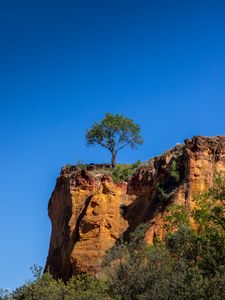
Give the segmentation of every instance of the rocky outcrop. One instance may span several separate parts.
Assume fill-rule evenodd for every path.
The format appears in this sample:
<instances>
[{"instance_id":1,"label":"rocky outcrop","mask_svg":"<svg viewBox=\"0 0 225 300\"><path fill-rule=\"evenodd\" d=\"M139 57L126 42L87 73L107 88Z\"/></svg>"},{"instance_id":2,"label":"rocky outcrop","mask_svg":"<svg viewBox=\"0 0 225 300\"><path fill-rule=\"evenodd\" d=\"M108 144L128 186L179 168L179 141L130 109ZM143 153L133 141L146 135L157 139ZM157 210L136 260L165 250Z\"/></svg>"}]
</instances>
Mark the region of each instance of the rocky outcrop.
<instances>
[{"instance_id":1,"label":"rocky outcrop","mask_svg":"<svg viewBox=\"0 0 225 300\"><path fill-rule=\"evenodd\" d=\"M146 240L150 243L157 237L163 237L163 222L168 206L174 203L185 205L188 210L193 210L193 197L197 192L207 190L212 184L216 172L225 172L225 137L219 136L210 138L197 136L190 139L159 156L152 159L145 165L140 167L127 182L118 184L114 183L110 176L99 173L89 173L96 168L91 165L90 172L86 170L80 170L74 166L63 168L49 202L48 210L52 225L52 231L49 252L46 267L56 278L62 278L66 280L73 274L82 272L97 273L100 268L101 262L106 250L111 248L122 235L126 238L140 223L148 222L148 229L146 233ZM109 169L108 164L106 167L100 169Z\"/></svg>"},{"instance_id":2,"label":"rocky outcrop","mask_svg":"<svg viewBox=\"0 0 225 300\"><path fill-rule=\"evenodd\" d=\"M62 173L58 179L49 203L48 211L52 224L52 230L50 246L46 267L56 278L62 278L66 280L73 274L80 272L96 273L99 269L101 258L107 249L111 248L127 228L128 224L121 214L121 202L129 206L132 197L126 196L126 183L118 184L113 183L111 177L104 175L100 178L96 178L88 172L84 170L79 170L66 172L64 168Z\"/></svg>"}]
</instances>

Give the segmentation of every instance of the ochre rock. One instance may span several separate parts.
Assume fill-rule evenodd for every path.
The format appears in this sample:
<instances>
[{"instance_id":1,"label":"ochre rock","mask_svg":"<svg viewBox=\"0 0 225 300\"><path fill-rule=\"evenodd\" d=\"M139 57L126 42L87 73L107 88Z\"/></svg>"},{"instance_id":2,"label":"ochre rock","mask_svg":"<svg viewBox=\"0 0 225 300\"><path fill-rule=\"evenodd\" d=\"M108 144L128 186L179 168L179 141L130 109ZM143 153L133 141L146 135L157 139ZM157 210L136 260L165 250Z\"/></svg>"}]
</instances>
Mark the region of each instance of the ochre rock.
<instances>
[{"instance_id":1,"label":"ochre rock","mask_svg":"<svg viewBox=\"0 0 225 300\"><path fill-rule=\"evenodd\" d=\"M47 260L46 269L57 278L62 278L66 280L73 274L80 272L85 272L96 273L99 269L102 257L107 249L110 249L128 227L128 223L122 216L120 210L121 204L130 205L130 197L126 195L127 184L115 184L109 176L104 175L99 180L86 171L81 171L77 170L70 173L65 173L65 169L58 179L49 203L49 214L52 224L52 232L48 258Z\"/></svg>"},{"instance_id":2,"label":"ochre rock","mask_svg":"<svg viewBox=\"0 0 225 300\"><path fill-rule=\"evenodd\" d=\"M163 227L164 219L168 206L174 203L184 205L190 211L194 208L193 198L196 193L207 190L212 185L215 174L220 172L225 173L225 137L219 136L210 138L198 136L190 139L159 156L152 159L145 165L140 167L127 182L117 184L113 182L110 176L99 174L93 175L89 172L72 166L63 168L49 202L48 210L52 225L52 230L48 257L45 269L49 271L54 277L66 280L73 274L87 272L95 274L99 272L102 258L107 250L114 246L116 242L122 235L126 238L141 223L149 223L145 238L148 243L152 243L155 237L162 237L164 233ZM95 170L93 164L88 170Z\"/></svg>"}]
</instances>

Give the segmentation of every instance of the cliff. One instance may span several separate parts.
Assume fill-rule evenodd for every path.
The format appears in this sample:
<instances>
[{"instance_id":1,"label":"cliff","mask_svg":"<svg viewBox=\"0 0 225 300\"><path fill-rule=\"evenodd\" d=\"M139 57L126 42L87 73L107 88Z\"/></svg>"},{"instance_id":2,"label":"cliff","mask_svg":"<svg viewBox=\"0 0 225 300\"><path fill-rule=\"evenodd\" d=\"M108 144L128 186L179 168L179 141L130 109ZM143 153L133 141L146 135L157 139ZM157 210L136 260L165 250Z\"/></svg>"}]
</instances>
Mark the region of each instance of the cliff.
<instances>
[{"instance_id":1,"label":"cliff","mask_svg":"<svg viewBox=\"0 0 225 300\"><path fill-rule=\"evenodd\" d=\"M52 225L52 230L48 257L46 267L55 278L62 278L66 280L73 274L83 272L96 273L100 270L101 260L106 250L111 248L122 235L126 238L140 223L148 222L149 226L146 235L146 240L150 243L157 237L163 237L163 222L168 206L174 203L183 205L189 210L193 209L193 197L196 192L207 190L212 184L216 172L225 172L225 137L219 136L210 138L198 136L184 141L184 144L179 145L159 156L152 159L147 163L139 168L126 183L115 183L109 175L105 175L104 169L109 169L109 165L100 165L96 167L102 171L96 171L94 165L89 165L85 170L72 166L63 168L49 202L48 210Z\"/></svg>"}]
</instances>

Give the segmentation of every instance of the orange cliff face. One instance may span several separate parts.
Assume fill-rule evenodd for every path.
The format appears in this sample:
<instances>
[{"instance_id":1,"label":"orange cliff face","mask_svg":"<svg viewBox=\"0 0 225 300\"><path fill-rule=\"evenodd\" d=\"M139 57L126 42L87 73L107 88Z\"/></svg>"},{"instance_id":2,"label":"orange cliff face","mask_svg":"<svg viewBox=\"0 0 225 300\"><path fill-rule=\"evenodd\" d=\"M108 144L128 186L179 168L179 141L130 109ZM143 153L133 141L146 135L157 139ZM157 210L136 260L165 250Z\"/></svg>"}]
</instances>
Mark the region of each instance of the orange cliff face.
<instances>
[{"instance_id":1,"label":"orange cliff face","mask_svg":"<svg viewBox=\"0 0 225 300\"><path fill-rule=\"evenodd\" d=\"M211 138L198 136L188 140L160 156L154 158L145 165L139 168L127 182L118 184L114 183L110 176L98 174L94 176L84 170L78 170L74 167L63 168L49 202L48 210L52 225L52 230L48 257L45 270L49 270L54 277L66 280L73 274L84 272L95 274L100 270L101 261L106 251L111 248L122 235L126 238L130 232L134 230L141 223L148 222L149 227L146 233L146 239L150 244L155 237L163 237L163 222L168 206L174 203L186 206L188 210L193 210L193 196L198 192L207 190L212 185L214 176L218 172L225 173L225 137L220 136Z\"/></svg>"},{"instance_id":2,"label":"orange cliff face","mask_svg":"<svg viewBox=\"0 0 225 300\"><path fill-rule=\"evenodd\" d=\"M121 214L121 204L129 205L131 197L126 194L127 184L114 184L111 177L104 175L98 180L88 172L84 170L70 172L62 172L57 181L56 187L51 197L49 204L49 214L52 224L52 230L50 246L46 267L56 278L62 278L66 280L73 274L80 272L85 272L94 273L98 272L102 258L106 250L111 248L127 228L128 224Z\"/></svg>"}]
</instances>

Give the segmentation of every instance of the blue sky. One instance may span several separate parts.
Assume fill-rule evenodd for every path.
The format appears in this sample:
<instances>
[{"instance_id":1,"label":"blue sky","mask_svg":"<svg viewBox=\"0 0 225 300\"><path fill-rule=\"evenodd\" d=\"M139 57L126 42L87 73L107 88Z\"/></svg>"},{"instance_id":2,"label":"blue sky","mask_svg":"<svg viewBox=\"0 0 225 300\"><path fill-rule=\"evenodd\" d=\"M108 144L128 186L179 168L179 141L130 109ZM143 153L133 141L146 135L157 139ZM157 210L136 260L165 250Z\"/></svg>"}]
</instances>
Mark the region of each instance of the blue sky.
<instances>
[{"instance_id":1,"label":"blue sky","mask_svg":"<svg viewBox=\"0 0 225 300\"><path fill-rule=\"evenodd\" d=\"M122 113L131 118L141 125L143 137L145 142L137 151L125 150L119 154L119 162L133 162L138 159L146 160L165 151L186 138L196 135L225 135L224 113L225 109L225 0L193 0L185 1L175 0L141 1L109 0L105 1L85 0L75 1L9 0L0 2L0 135L1 139L0 156L1 171L0 176L0 234L1 238L0 257L0 288L14 288L31 277L29 269L34 263L44 266L48 250L51 226L47 214L47 204L61 167L68 163L74 164L79 160L87 162L109 162L110 156L105 149L85 147L84 132L96 121L102 118L105 112Z\"/></svg>"}]
</instances>

